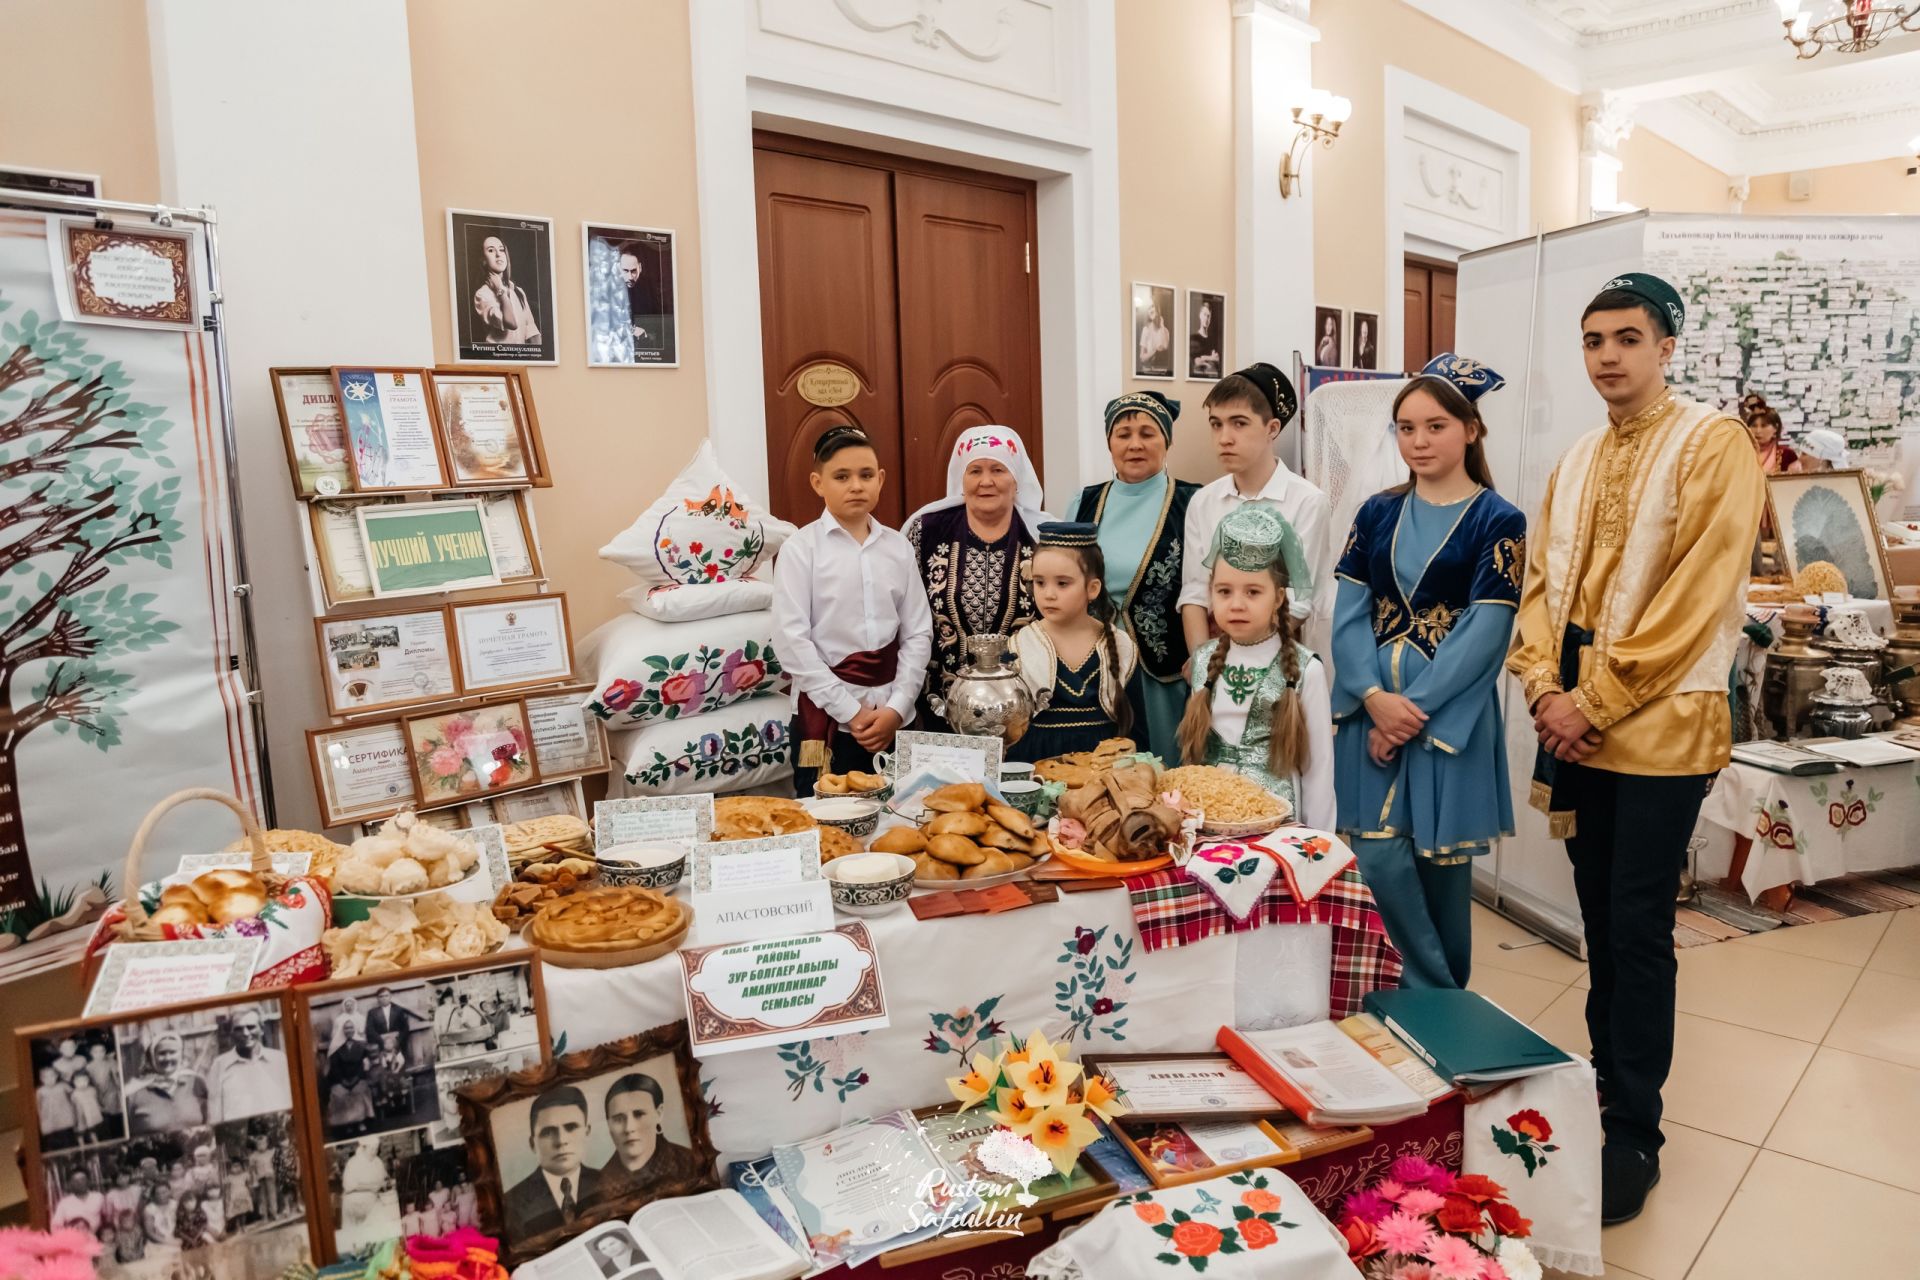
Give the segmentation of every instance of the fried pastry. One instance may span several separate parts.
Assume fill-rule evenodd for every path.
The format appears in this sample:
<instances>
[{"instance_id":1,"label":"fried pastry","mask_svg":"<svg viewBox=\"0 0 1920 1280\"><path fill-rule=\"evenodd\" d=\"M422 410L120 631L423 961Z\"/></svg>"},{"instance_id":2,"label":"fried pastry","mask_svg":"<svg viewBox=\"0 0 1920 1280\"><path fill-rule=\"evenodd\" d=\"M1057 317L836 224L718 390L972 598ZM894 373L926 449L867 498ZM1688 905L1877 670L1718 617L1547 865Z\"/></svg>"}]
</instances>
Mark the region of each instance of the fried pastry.
<instances>
[{"instance_id":1,"label":"fried pastry","mask_svg":"<svg viewBox=\"0 0 1920 1280\"><path fill-rule=\"evenodd\" d=\"M957 880L960 874L959 867L923 852L913 856L916 867L916 878L926 880Z\"/></svg>"},{"instance_id":2,"label":"fried pastry","mask_svg":"<svg viewBox=\"0 0 1920 1280\"><path fill-rule=\"evenodd\" d=\"M952 783L934 790L925 797L922 803L929 811L953 813L980 809L988 799L984 785L977 783Z\"/></svg>"},{"instance_id":3,"label":"fried pastry","mask_svg":"<svg viewBox=\"0 0 1920 1280\"><path fill-rule=\"evenodd\" d=\"M961 866L973 866L985 860L988 853L973 841L960 835L938 835L929 838L927 850L934 858Z\"/></svg>"},{"instance_id":4,"label":"fried pastry","mask_svg":"<svg viewBox=\"0 0 1920 1280\"><path fill-rule=\"evenodd\" d=\"M871 851L912 855L923 853L927 847L927 836L917 828L909 826L898 826L883 832L870 843L869 847Z\"/></svg>"},{"instance_id":5,"label":"fried pastry","mask_svg":"<svg viewBox=\"0 0 1920 1280\"><path fill-rule=\"evenodd\" d=\"M949 834L976 837L983 835L989 830L991 825L985 816L977 812L968 811L964 812L943 812L931 820L924 829L929 837Z\"/></svg>"}]
</instances>

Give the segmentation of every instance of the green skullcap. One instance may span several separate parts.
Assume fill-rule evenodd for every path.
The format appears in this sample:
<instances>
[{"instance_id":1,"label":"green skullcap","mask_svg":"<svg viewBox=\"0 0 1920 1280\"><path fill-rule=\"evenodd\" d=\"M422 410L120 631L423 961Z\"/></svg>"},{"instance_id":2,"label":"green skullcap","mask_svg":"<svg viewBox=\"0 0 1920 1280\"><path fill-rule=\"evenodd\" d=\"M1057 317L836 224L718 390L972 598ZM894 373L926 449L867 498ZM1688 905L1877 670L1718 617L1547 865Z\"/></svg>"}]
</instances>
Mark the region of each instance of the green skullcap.
<instances>
[{"instance_id":1,"label":"green skullcap","mask_svg":"<svg viewBox=\"0 0 1920 1280\"><path fill-rule=\"evenodd\" d=\"M1685 311L1681 295L1672 285L1659 276L1646 272L1628 272L1610 279L1601 287L1601 293L1612 291L1625 292L1648 304L1667 327L1667 336L1676 336L1684 329ZM1589 314L1593 307L1589 304Z\"/></svg>"},{"instance_id":2,"label":"green skullcap","mask_svg":"<svg viewBox=\"0 0 1920 1280\"><path fill-rule=\"evenodd\" d=\"M1275 505L1266 501L1249 501L1241 504L1224 517L1216 529L1210 550L1203 563L1210 569L1222 557L1233 568L1246 572L1261 572L1277 562L1283 564L1289 587L1303 595L1312 591L1311 577L1297 533Z\"/></svg>"}]
</instances>

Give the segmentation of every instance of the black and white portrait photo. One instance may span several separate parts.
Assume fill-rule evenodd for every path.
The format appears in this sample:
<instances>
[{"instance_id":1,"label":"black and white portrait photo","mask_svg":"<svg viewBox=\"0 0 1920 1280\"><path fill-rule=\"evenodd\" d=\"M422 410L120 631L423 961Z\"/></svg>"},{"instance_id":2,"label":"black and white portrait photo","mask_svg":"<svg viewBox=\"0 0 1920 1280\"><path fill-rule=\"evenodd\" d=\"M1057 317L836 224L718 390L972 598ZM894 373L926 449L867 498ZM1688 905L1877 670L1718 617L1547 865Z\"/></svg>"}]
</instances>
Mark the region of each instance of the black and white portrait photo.
<instances>
[{"instance_id":1,"label":"black and white portrait photo","mask_svg":"<svg viewBox=\"0 0 1920 1280\"><path fill-rule=\"evenodd\" d=\"M1138 378L1154 378L1171 379L1175 376L1174 329L1176 291L1173 286L1134 282L1132 286L1132 299L1133 377Z\"/></svg>"},{"instance_id":2,"label":"black and white portrait photo","mask_svg":"<svg viewBox=\"0 0 1920 1280\"><path fill-rule=\"evenodd\" d=\"M589 365L596 367L678 367L678 351L675 234L670 230L591 224L583 224L583 262Z\"/></svg>"},{"instance_id":3,"label":"black and white portrait photo","mask_svg":"<svg viewBox=\"0 0 1920 1280\"><path fill-rule=\"evenodd\" d=\"M291 1075L277 1003L264 1001L214 1010L162 1016L121 1028L118 1034L124 1100L129 1136L162 1132L188 1125L213 1124L291 1109Z\"/></svg>"},{"instance_id":4,"label":"black and white portrait photo","mask_svg":"<svg viewBox=\"0 0 1920 1280\"><path fill-rule=\"evenodd\" d=\"M448 209L449 274L456 362L552 364L557 362L554 267L551 220L542 218Z\"/></svg>"},{"instance_id":5,"label":"black and white portrait photo","mask_svg":"<svg viewBox=\"0 0 1920 1280\"><path fill-rule=\"evenodd\" d=\"M431 1015L433 994L428 984L415 981L396 983L313 1000L311 1011L316 1061L313 1065L324 1106L324 1135L327 1142L424 1125L438 1117L439 1101L434 1076L437 1050Z\"/></svg>"},{"instance_id":6,"label":"black and white portrait photo","mask_svg":"<svg viewBox=\"0 0 1920 1280\"><path fill-rule=\"evenodd\" d=\"M111 1030L93 1029L30 1042L29 1049L42 1152L51 1152L75 1146L115 1140L126 1136L121 1070Z\"/></svg>"},{"instance_id":7,"label":"black and white portrait photo","mask_svg":"<svg viewBox=\"0 0 1920 1280\"><path fill-rule=\"evenodd\" d=\"M1225 293L1188 289L1186 293L1186 311L1187 379L1198 381L1214 381L1223 376L1225 369Z\"/></svg>"},{"instance_id":8,"label":"black and white portrait photo","mask_svg":"<svg viewBox=\"0 0 1920 1280\"><path fill-rule=\"evenodd\" d=\"M1379 315L1360 312L1356 310L1353 314L1352 354L1352 368L1371 370L1378 369Z\"/></svg>"},{"instance_id":9,"label":"black and white portrait photo","mask_svg":"<svg viewBox=\"0 0 1920 1280\"><path fill-rule=\"evenodd\" d=\"M1315 307L1315 314L1312 364L1323 367L1340 367L1342 362L1342 347L1344 312L1341 308Z\"/></svg>"}]
</instances>

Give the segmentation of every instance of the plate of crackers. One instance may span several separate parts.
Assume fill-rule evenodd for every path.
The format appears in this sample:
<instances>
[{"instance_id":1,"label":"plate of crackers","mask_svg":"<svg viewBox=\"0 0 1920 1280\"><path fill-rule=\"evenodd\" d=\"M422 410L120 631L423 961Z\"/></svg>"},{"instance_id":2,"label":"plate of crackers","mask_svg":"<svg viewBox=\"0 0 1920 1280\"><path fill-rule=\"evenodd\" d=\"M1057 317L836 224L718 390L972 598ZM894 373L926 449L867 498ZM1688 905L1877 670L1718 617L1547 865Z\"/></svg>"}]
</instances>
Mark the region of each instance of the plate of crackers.
<instances>
[{"instance_id":1,"label":"plate of crackers","mask_svg":"<svg viewBox=\"0 0 1920 1280\"><path fill-rule=\"evenodd\" d=\"M541 907L522 931L527 942L540 951L542 962L569 968L609 968L640 964L667 954L685 942L694 916L693 907L657 890L630 886L602 886L575 891Z\"/></svg>"},{"instance_id":2,"label":"plate of crackers","mask_svg":"<svg viewBox=\"0 0 1920 1280\"><path fill-rule=\"evenodd\" d=\"M1002 803L981 783L952 783L927 793L920 801L929 816L917 826L897 826L876 836L868 845L871 851L903 854L915 860L915 885L924 888L985 887L1018 879L1052 851L1046 836L1025 813Z\"/></svg>"},{"instance_id":3,"label":"plate of crackers","mask_svg":"<svg viewBox=\"0 0 1920 1280\"><path fill-rule=\"evenodd\" d=\"M797 800L767 796L720 796L714 802L714 823L710 839L716 841L759 839L815 831L819 833L821 862L860 851L860 842L845 831L817 822Z\"/></svg>"}]
</instances>

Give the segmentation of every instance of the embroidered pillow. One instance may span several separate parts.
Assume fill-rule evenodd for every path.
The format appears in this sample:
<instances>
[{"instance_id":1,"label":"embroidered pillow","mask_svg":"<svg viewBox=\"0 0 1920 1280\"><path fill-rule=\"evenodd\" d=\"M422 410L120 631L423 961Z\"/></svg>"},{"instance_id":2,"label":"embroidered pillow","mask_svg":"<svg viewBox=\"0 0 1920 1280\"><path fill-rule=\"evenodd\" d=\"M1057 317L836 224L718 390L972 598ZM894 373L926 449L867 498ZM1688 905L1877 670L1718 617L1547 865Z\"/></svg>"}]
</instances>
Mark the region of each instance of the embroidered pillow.
<instances>
[{"instance_id":1,"label":"embroidered pillow","mask_svg":"<svg viewBox=\"0 0 1920 1280\"><path fill-rule=\"evenodd\" d=\"M634 613L662 622L685 622L769 610L773 607L773 583L749 578L696 586L677 583L635 586L619 593Z\"/></svg>"},{"instance_id":2,"label":"embroidered pillow","mask_svg":"<svg viewBox=\"0 0 1920 1280\"><path fill-rule=\"evenodd\" d=\"M769 514L764 505L739 489L720 467L709 440L703 441L691 463L667 485L665 492L632 525L599 551L601 557L625 566L647 584L673 583L695 585L738 581L757 571L766 576L780 545L795 532L794 526Z\"/></svg>"},{"instance_id":3,"label":"embroidered pillow","mask_svg":"<svg viewBox=\"0 0 1920 1280\"><path fill-rule=\"evenodd\" d=\"M702 792L731 792L757 788L792 776L791 700L784 694L745 701L712 713L656 723L612 737L610 749L623 768L624 787L616 781L611 791L623 795L660 795Z\"/></svg>"},{"instance_id":4,"label":"embroidered pillow","mask_svg":"<svg viewBox=\"0 0 1920 1280\"><path fill-rule=\"evenodd\" d=\"M615 617L588 635L579 647L580 670L591 673L595 691L586 701L587 709L615 729L706 714L748 699L785 692L790 683L771 645L776 623L770 610L712 618L699 627L659 621L631 613Z\"/></svg>"}]
</instances>

